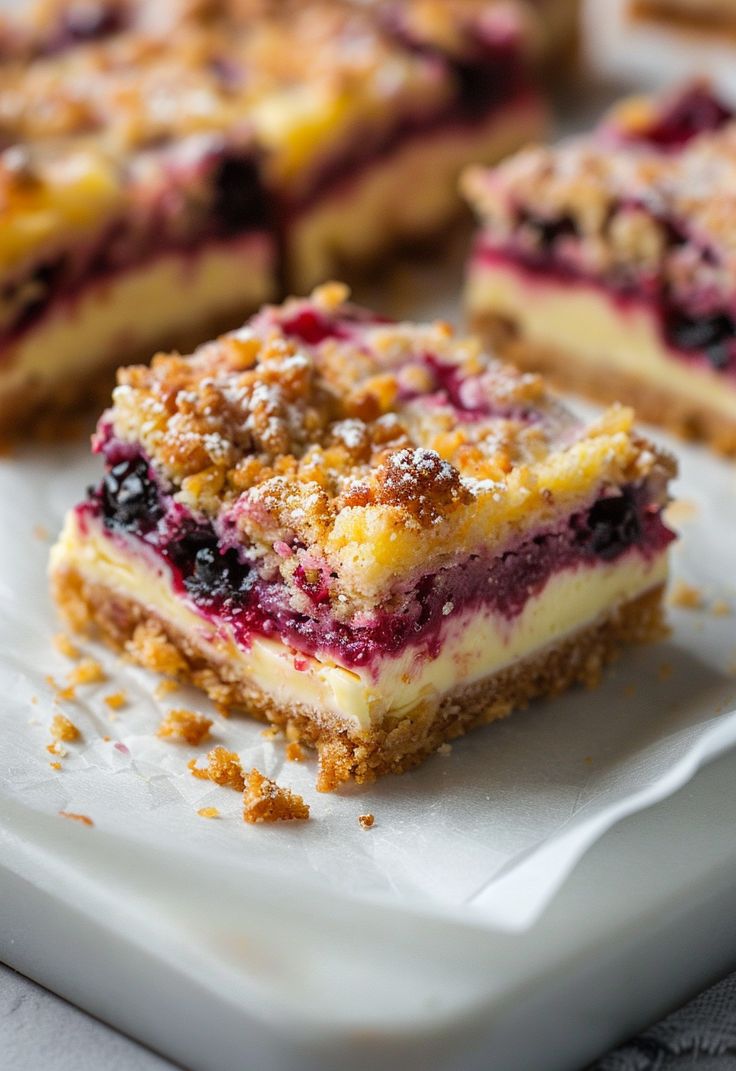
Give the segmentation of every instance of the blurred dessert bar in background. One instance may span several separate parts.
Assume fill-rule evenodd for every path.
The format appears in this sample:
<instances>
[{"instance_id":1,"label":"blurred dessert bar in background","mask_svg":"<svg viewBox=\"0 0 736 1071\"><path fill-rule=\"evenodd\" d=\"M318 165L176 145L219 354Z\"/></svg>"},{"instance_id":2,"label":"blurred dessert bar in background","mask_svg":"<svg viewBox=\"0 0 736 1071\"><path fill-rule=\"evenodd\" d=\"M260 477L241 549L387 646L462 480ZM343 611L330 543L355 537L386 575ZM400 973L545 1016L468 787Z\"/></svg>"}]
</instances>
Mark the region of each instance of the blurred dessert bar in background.
<instances>
[{"instance_id":1,"label":"blurred dessert bar in background","mask_svg":"<svg viewBox=\"0 0 736 1071\"><path fill-rule=\"evenodd\" d=\"M736 453L736 128L732 111L704 82L695 82L663 97L630 99L613 110L589 136L569 140L558 147L529 148L492 170L472 169L465 175L464 187L483 224L468 266L467 305L473 323L508 356L524 368L546 371L562 386L605 400L619 399L634 404L640 417L667 425L683 434L703 439L726 453Z\"/></svg>"}]
</instances>

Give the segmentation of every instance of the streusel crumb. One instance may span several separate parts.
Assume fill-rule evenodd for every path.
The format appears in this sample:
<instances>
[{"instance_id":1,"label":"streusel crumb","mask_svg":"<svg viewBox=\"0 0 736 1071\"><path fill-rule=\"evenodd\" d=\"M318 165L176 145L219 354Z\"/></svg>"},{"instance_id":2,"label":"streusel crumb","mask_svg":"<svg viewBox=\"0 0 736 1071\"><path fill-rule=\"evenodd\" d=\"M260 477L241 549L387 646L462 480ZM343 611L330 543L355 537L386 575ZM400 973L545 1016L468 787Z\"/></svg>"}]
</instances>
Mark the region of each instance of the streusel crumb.
<instances>
[{"instance_id":1,"label":"streusel crumb","mask_svg":"<svg viewBox=\"0 0 736 1071\"><path fill-rule=\"evenodd\" d=\"M107 678L104 670L100 663L90 658L84 658L67 674L67 678L69 685L74 686L102 682Z\"/></svg>"},{"instance_id":2,"label":"streusel crumb","mask_svg":"<svg viewBox=\"0 0 736 1071\"><path fill-rule=\"evenodd\" d=\"M51 722L50 729L53 740L68 743L76 741L80 739L81 733L77 726L67 717L60 713L56 713L53 717Z\"/></svg>"},{"instance_id":3,"label":"streusel crumb","mask_svg":"<svg viewBox=\"0 0 736 1071\"><path fill-rule=\"evenodd\" d=\"M93 820L88 816L83 814L64 811L58 811L59 816L72 820L89 827L95 826Z\"/></svg>"},{"instance_id":4,"label":"streusel crumb","mask_svg":"<svg viewBox=\"0 0 736 1071\"><path fill-rule=\"evenodd\" d=\"M200 808L197 812L198 816L209 819L218 818L220 815L219 809L216 807L206 807Z\"/></svg>"},{"instance_id":5,"label":"streusel crumb","mask_svg":"<svg viewBox=\"0 0 736 1071\"><path fill-rule=\"evenodd\" d=\"M176 709L168 712L157 731L157 735L163 739L173 739L180 740L192 745L197 745L207 738L213 723L211 719L195 712L184 709Z\"/></svg>"},{"instance_id":6,"label":"streusel crumb","mask_svg":"<svg viewBox=\"0 0 736 1071\"><path fill-rule=\"evenodd\" d=\"M127 694L123 691L119 691L103 697L103 700L108 707L112 710L116 710L121 708L127 704Z\"/></svg>"},{"instance_id":7,"label":"streusel crumb","mask_svg":"<svg viewBox=\"0 0 736 1071\"><path fill-rule=\"evenodd\" d=\"M305 758L305 754L304 750L298 741L293 741L286 746L285 752L287 760L297 762L302 762Z\"/></svg>"},{"instance_id":8,"label":"streusel crumb","mask_svg":"<svg viewBox=\"0 0 736 1071\"><path fill-rule=\"evenodd\" d=\"M65 633L59 633L54 638L53 643L57 651L65 657L71 660L75 661L80 658L81 654L79 649L70 639Z\"/></svg>"},{"instance_id":9,"label":"streusel crumb","mask_svg":"<svg viewBox=\"0 0 736 1071\"><path fill-rule=\"evenodd\" d=\"M374 815L370 813L366 813L359 816L358 821L363 829L368 829L372 828L375 822Z\"/></svg>"},{"instance_id":10,"label":"streusel crumb","mask_svg":"<svg viewBox=\"0 0 736 1071\"><path fill-rule=\"evenodd\" d=\"M304 820L309 818L309 807L300 796L281 786L253 767L248 775L245 789L243 817L245 822L250 824L281 821Z\"/></svg>"},{"instance_id":11,"label":"streusel crumb","mask_svg":"<svg viewBox=\"0 0 736 1071\"><path fill-rule=\"evenodd\" d=\"M669 597L670 604L678 608L698 610L702 608L704 603L703 593L699 588L684 581L679 580L672 587Z\"/></svg>"},{"instance_id":12,"label":"streusel crumb","mask_svg":"<svg viewBox=\"0 0 736 1071\"><path fill-rule=\"evenodd\" d=\"M242 768L237 752L228 750L222 746L217 746L208 753L207 757L208 765L203 769L197 767L196 760L191 760L187 765L193 776L211 781L223 787L229 787L242 792L245 786Z\"/></svg>"}]
</instances>

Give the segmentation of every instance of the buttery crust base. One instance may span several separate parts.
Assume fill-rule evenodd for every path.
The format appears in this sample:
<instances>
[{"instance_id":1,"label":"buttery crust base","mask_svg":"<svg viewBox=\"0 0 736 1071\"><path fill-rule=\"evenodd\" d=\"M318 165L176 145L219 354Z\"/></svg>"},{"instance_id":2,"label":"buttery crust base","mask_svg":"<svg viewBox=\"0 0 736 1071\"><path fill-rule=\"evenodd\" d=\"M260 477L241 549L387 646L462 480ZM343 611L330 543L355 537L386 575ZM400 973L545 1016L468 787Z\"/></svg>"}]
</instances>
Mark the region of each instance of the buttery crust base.
<instances>
[{"instance_id":1,"label":"buttery crust base","mask_svg":"<svg viewBox=\"0 0 736 1071\"><path fill-rule=\"evenodd\" d=\"M622 401L633 406L639 419L665 427L686 440L704 441L721 454L730 457L736 456L736 419L731 421L720 413L676 392L668 390L666 386L654 387L639 377L607 367L585 362L571 354L532 342L522 336L508 319L491 314L472 316L471 327L493 351L523 370L538 372L560 389L582 394L596 401L607 403Z\"/></svg>"},{"instance_id":2,"label":"buttery crust base","mask_svg":"<svg viewBox=\"0 0 736 1071\"><path fill-rule=\"evenodd\" d=\"M554 646L470 686L457 689L437 703L427 703L407 717L367 733L352 732L307 708L277 706L265 692L239 677L227 664L210 659L190 636L182 634L140 604L120 596L107 587L87 581L76 569L59 569L52 578L55 599L67 621L76 630L97 632L109 645L146 667L192 683L206 692L215 702L244 709L251 716L289 730L289 738L318 749L319 757L318 790L330 791L349 780L365 784L386 773L401 773L417 765L446 742L478 726L508 715L513 709L525 707L535 697L557 695L577 683L596 686L604 666L616 656L623 645L658 639L665 631L662 606L663 584L614 609L610 614Z\"/></svg>"}]
</instances>

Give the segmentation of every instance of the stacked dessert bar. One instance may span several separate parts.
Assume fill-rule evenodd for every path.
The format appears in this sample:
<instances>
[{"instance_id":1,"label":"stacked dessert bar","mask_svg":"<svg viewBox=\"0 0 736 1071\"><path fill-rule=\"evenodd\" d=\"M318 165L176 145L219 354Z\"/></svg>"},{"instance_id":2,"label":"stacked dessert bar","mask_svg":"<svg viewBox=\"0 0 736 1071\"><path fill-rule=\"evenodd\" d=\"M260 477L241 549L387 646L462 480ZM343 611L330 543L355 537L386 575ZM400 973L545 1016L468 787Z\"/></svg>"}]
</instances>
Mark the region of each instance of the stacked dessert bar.
<instances>
[{"instance_id":1,"label":"stacked dessert bar","mask_svg":"<svg viewBox=\"0 0 736 1071\"><path fill-rule=\"evenodd\" d=\"M0 431L23 422L34 409L76 401L103 370L158 348L187 347L234 323L285 288L301 293L343 267L354 270L381 257L391 246L436 234L457 212L456 176L471 160L492 161L541 133L545 111L530 72L541 50L559 49L570 32L575 6L567 0L308 0L61 0L54 0L35 18L5 21L0 42Z\"/></svg>"},{"instance_id":2,"label":"stacked dessert bar","mask_svg":"<svg viewBox=\"0 0 736 1071\"><path fill-rule=\"evenodd\" d=\"M472 340L456 339L445 324L393 324L347 302L345 288L333 283L304 298L265 308L243 327L184 356L172 353L121 371L111 407L101 418L94 446L105 462L104 478L70 514L52 557L53 586L60 608L74 628L92 628L146 666L191 680L217 700L269 720L319 751L321 789L407 769L459 734L578 681L594 683L603 664L624 644L657 636L671 534L661 516L675 462L633 431L631 411L617 407L585 426L548 393L539 377L505 367Z\"/></svg>"},{"instance_id":3,"label":"stacked dessert bar","mask_svg":"<svg viewBox=\"0 0 736 1071\"><path fill-rule=\"evenodd\" d=\"M525 150L493 170L473 169L465 177L465 188L483 224L468 270L467 304L474 324L507 355L525 368L546 371L562 385L604 399L632 402L641 417L668 425L685 435L703 438L726 453L736 453L736 122L732 110L700 81L658 99L633 99L619 106L591 134L552 148L542 147Z\"/></svg>"}]
</instances>

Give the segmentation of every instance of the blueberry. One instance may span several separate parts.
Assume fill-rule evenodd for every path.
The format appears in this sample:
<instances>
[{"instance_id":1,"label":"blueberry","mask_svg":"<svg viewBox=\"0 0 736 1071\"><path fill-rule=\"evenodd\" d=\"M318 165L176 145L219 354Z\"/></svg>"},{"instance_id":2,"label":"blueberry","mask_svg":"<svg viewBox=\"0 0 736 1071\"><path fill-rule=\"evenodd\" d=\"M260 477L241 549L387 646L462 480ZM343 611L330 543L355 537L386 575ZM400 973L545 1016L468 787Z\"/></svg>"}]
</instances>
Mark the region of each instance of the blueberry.
<instances>
[{"instance_id":1,"label":"blueberry","mask_svg":"<svg viewBox=\"0 0 736 1071\"><path fill-rule=\"evenodd\" d=\"M220 231L226 235L263 227L267 224L267 214L264 195L260 182L256 162L251 158L232 157L225 157L218 163L213 177L214 191L213 211Z\"/></svg>"},{"instance_id":2,"label":"blueberry","mask_svg":"<svg viewBox=\"0 0 736 1071\"><path fill-rule=\"evenodd\" d=\"M109 524L129 530L146 530L153 526L163 514L158 488L149 476L147 463L142 457L133 460L120 462L108 471L103 480L101 497L105 519Z\"/></svg>"},{"instance_id":3,"label":"blueberry","mask_svg":"<svg viewBox=\"0 0 736 1071\"><path fill-rule=\"evenodd\" d=\"M639 511L632 492L626 489L620 496L604 498L595 503L588 514L587 525L589 536L589 545L596 556L605 560L612 560L640 540L642 533Z\"/></svg>"}]
</instances>

